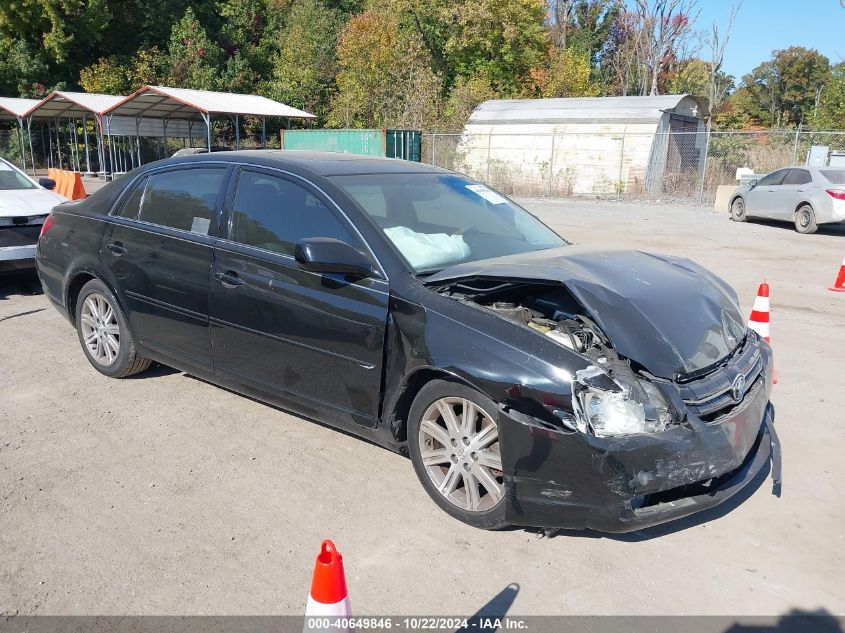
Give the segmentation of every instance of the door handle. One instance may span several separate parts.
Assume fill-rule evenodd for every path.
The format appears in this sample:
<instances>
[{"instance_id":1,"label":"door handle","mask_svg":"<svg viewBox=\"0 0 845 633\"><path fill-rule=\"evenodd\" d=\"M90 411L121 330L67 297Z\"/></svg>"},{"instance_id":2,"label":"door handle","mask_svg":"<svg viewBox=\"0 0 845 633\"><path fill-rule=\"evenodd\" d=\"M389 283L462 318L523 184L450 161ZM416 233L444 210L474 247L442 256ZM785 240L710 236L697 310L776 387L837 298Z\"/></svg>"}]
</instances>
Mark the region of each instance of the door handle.
<instances>
[{"instance_id":1,"label":"door handle","mask_svg":"<svg viewBox=\"0 0 845 633\"><path fill-rule=\"evenodd\" d=\"M797 189L797 192L803 192L806 190L802 189Z\"/></svg>"},{"instance_id":2,"label":"door handle","mask_svg":"<svg viewBox=\"0 0 845 633\"><path fill-rule=\"evenodd\" d=\"M119 256L126 253L127 249L123 246L121 242L117 241L112 243L107 244L107 248L116 256Z\"/></svg>"},{"instance_id":3,"label":"door handle","mask_svg":"<svg viewBox=\"0 0 845 633\"><path fill-rule=\"evenodd\" d=\"M235 271L228 271L224 273L220 272L214 273L213 277L222 284L225 288L234 288L245 283L238 275Z\"/></svg>"}]
</instances>

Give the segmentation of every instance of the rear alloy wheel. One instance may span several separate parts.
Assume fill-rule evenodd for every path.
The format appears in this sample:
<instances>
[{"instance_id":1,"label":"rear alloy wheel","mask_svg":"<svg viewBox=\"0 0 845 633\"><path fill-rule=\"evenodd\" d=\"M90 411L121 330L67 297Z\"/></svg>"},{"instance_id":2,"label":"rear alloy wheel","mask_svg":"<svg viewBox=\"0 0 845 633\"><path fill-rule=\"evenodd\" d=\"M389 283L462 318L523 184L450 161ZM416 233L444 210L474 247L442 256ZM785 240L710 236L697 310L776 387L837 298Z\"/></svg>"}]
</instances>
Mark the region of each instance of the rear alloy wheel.
<instances>
[{"instance_id":1,"label":"rear alloy wheel","mask_svg":"<svg viewBox=\"0 0 845 633\"><path fill-rule=\"evenodd\" d=\"M795 217L795 227L797 232L804 234L811 234L816 232L818 228L815 219L814 211L810 205L806 204L800 207L796 212Z\"/></svg>"},{"instance_id":2,"label":"rear alloy wheel","mask_svg":"<svg viewBox=\"0 0 845 633\"><path fill-rule=\"evenodd\" d=\"M494 418L497 409L492 401L465 385L438 380L430 383L421 390L414 402L410 412L408 435L411 458L417 475L429 494L440 507L456 518L475 527L494 529L505 527L504 508L505 491L498 426Z\"/></svg>"},{"instance_id":3,"label":"rear alloy wheel","mask_svg":"<svg viewBox=\"0 0 845 633\"><path fill-rule=\"evenodd\" d=\"M77 298L76 321L79 339L86 357L96 369L105 375L118 378L138 373L148 368L151 362L137 353L135 341L128 327L126 319L113 296L103 283L98 280L92 280L85 284Z\"/></svg>"},{"instance_id":4,"label":"rear alloy wheel","mask_svg":"<svg viewBox=\"0 0 845 633\"><path fill-rule=\"evenodd\" d=\"M745 222L747 218L744 200L741 198L736 198L731 204L730 211L730 215L732 220L736 222Z\"/></svg>"}]
</instances>

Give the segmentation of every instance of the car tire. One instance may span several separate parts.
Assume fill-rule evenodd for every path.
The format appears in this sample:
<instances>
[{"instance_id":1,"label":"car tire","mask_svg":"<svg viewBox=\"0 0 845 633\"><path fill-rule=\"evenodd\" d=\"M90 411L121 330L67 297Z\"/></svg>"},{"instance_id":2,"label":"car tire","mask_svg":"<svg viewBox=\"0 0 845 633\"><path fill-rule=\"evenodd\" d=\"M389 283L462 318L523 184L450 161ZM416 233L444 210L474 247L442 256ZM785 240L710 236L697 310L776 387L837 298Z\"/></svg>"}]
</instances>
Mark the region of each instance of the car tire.
<instances>
[{"instance_id":1,"label":"car tire","mask_svg":"<svg viewBox=\"0 0 845 633\"><path fill-rule=\"evenodd\" d=\"M80 343L85 354L92 366L104 375L115 378L121 378L142 372L150 366L151 360L139 354L136 341L132 334L125 316L111 291L100 280L91 280L82 287L76 302L75 320Z\"/></svg>"},{"instance_id":2,"label":"car tire","mask_svg":"<svg viewBox=\"0 0 845 633\"><path fill-rule=\"evenodd\" d=\"M479 392L462 383L444 380L434 380L425 385L417 395L410 409L408 421L408 441L410 456L416 473L426 491L440 508L455 518L474 527L491 530L507 527L505 516L506 494L499 447L497 416L497 408L494 402Z\"/></svg>"},{"instance_id":3,"label":"car tire","mask_svg":"<svg viewBox=\"0 0 845 633\"><path fill-rule=\"evenodd\" d=\"M818 227L816 223L814 211L809 204L804 204L796 211L794 221L796 231L802 234L811 234L816 232Z\"/></svg>"},{"instance_id":4,"label":"car tire","mask_svg":"<svg viewBox=\"0 0 845 633\"><path fill-rule=\"evenodd\" d=\"M730 208L730 215L732 221L739 222L746 222L747 217L744 199L737 197L732 202Z\"/></svg>"}]
</instances>

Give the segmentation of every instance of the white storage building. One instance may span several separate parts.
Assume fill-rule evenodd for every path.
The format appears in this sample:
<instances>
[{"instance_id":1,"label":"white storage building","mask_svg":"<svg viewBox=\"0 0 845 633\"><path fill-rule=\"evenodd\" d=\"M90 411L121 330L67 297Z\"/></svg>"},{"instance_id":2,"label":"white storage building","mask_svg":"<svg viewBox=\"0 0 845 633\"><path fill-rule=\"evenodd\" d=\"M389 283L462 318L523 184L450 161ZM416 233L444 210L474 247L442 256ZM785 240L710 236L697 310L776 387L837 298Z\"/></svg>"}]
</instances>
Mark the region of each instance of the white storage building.
<instances>
[{"instance_id":1,"label":"white storage building","mask_svg":"<svg viewBox=\"0 0 845 633\"><path fill-rule=\"evenodd\" d=\"M509 193L560 195L610 195L624 192L679 193L686 187L693 187L703 168L706 137L704 122L708 114L705 101L689 95L493 100L482 103L471 115L458 144L458 168Z\"/></svg>"}]
</instances>

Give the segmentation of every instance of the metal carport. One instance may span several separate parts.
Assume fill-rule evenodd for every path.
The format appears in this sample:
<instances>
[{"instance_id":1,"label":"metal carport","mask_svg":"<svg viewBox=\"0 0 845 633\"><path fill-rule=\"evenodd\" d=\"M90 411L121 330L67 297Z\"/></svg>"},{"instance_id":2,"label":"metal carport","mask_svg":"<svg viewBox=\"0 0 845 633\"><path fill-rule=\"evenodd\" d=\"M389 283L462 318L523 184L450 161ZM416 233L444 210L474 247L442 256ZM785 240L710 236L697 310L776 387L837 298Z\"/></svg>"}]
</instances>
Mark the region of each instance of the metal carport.
<instances>
[{"instance_id":1,"label":"metal carport","mask_svg":"<svg viewBox=\"0 0 845 633\"><path fill-rule=\"evenodd\" d=\"M21 165L25 172L27 170L26 155L26 141L24 137L24 115L41 101L34 99L4 97L0 97L0 121L6 121L13 120L17 122L18 126L19 146L21 154ZM29 144L31 162L34 170L34 157L32 153L31 137Z\"/></svg>"},{"instance_id":2,"label":"metal carport","mask_svg":"<svg viewBox=\"0 0 845 633\"><path fill-rule=\"evenodd\" d=\"M55 91L27 111L24 115L30 135L31 145L31 124L33 120L48 121L49 152L47 142L44 147L46 155L45 163L52 164L52 153L53 137L50 122L55 122L56 151L59 167L63 167L61 153L60 121L65 117L71 124L68 131L71 163L75 162L75 168L81 172L81 162L78 150L79 140L75 120L81 118L82 124L86 171L91 172L91 165L87 126L87 118L91 115L97 124L99 171L105 171L105 164L102 117L105 111L123 100L126 97L105 94Z\"/></svg>"},{"instance_id":3,"label":"metal carport","mask_svg":"<svg viewBox=\"0 0 845 633\"><path fill-rule=\"evenodd\" d=\"M208 152L212 147L212 132L211 123L213 118L222 116L232 119L235 129L236 149L240 149L240 116L259 116L262 121L262 146L266 145L266 117L276 117L289 119L316 119L314 115L262 96L146 85L104 112L107 134L111 134L111 124L114 117L135 118L138 130L142 119L158 119L163 121L165 139L167 135L167 125L172 120L186 122L192 127L194 121L201 121L205 124Z\"/></svg>"}]
</instances>

